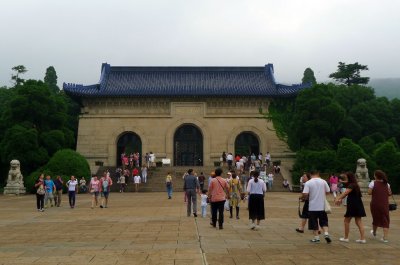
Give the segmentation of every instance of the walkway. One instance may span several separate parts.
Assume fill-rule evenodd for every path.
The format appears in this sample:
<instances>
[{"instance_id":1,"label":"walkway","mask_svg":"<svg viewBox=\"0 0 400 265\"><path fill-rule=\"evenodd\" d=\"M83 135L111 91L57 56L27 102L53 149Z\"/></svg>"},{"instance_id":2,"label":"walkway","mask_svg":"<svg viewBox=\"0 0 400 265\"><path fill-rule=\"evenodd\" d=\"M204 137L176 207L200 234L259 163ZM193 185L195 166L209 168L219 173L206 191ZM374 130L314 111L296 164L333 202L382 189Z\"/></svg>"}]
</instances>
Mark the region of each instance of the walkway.
<instances>
[{"instance_id":1,"label":"walkway","mask_svg":"<svg viewBox=\"0 0 400 265\"><path fill-rule=\"evenodd\" d=\"M368 242L364 245L353 243L341 243L337 240L342 234L342 224L343 208L335 208L330 218L333 241L331 245L322 242L318 245L312 245L307 241L312 237L309 233L297 234L294 230L298 223L297 212L297 193L268 193L266 198L267 218L260 231L250 231L247 226L247 212L243 206L240 220L226 218L225 230L216 230L210 227L209 219L186 217L186 211L182 193L175 193L173 200L166 200L166 193L111 193L110 209L90 209L90 195L78 195L76 209L67 208L66 203L60 208L51 208L42 213L35 211L35 197L31 195L16 197L0 196L0 264L130 264L253 264L399 264L400 256L400 211L393 213L390 243L384 244L368 237ZM357 232L352 224L351 233L351 241L357 239ZM371 220L369 215L364 221L369 232ZM364 198L367 207L369 198Z\"/></svg>"}]
</instances>

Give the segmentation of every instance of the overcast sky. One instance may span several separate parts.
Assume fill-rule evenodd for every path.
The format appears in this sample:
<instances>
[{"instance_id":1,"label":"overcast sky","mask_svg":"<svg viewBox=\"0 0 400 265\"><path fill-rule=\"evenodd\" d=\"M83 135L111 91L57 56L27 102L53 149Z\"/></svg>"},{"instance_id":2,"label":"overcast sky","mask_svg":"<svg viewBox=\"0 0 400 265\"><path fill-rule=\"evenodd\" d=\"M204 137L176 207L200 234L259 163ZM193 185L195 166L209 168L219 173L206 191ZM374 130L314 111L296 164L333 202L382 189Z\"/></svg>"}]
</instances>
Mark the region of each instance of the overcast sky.
<instances>
[{"instance_id":1,"label":"overcast sky","mask_svg":"<svg viewBox=\"0 0 400 265\"><path fill-rule=\"evenodd\" d=\"M328 75L335 71L339 61L350 63L357 62L368 65L370 70L365 75L375 78L386 77L400 77L400 0L208 0L49 0L0 0L0 85L10 86L11 68L16 65L25 65L29 71L24 78L43 79L46 67L53 65L57 71L60 85L64 82L93 84L99 81L101 63L107 62L113 65L136 66L261 66L273 62L277 81L283 83L299 83L305 68L310 67L314 70L318 81L328 80Z\"/></svg>"}]
</instances>

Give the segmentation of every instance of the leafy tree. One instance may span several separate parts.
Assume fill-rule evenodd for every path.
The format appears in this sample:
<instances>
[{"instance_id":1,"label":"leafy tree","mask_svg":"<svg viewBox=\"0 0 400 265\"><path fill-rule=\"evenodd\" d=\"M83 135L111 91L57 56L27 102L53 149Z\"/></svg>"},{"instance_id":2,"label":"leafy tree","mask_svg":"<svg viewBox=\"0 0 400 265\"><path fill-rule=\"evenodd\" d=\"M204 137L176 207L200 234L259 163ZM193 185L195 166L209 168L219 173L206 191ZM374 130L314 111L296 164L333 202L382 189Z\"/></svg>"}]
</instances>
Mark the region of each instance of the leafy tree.
<instances>
[{"instance_id":1,"label":"leafy tree","mask_svg":"<svg viewBox=\"0 0 400 265\"><path fill-rule=\"evenodd\" d=\"M367 65L362 65L357 62L352 64L346 64L343 62L339 62L337 72L335 72L329 75L329 77L339 82L348 85L346 86L350 86L354 84L368 84L370 78L368 77L361 77L360 72L368 69Z\"/></svg>"},{"instance_id":2,"label":"leafy tree","mask_svg":"<svg viewBox=\"0 0 400 265\"><path fill-rule=\"evenodd\" d=\"M11 80L13 80L15 86L17 86L23 84L25 80L20 77L20 76L28 71L25 66L21 65L17 65L19 66L14 66L12 69L15 73L11 75Z\"/></svg>"},{"instance_id":3,"label":"leafy tree","mask_svg":"<svg viewBox=\"0 0 400 265\"><path fill-rule=\"evenodd\" d=\"M356 167L356 163L359 158L365 158L369 162L370 158L359 145L355 144L351 139L344 138L343 137L338 145L336 156L337 165L337 169L339 172L346 171L350 171L355 172Z\"/></svg>"},{"instance_id":4,"label":"leafy tree","mask_svg":"<svg viewBox=\"0 0 400 265\"><path fill-rule=\"evenodd\" d=\"M51 66L46 69L46 73L44 78L44 82L47 84L50 89L50 91L54 93L58 93L60 90L58 86L57 85L57 74L55 68L52 66Z\"/></svg>"},{"instance_id":5,"label":"leafy tree","mask_svg":"<svg viewBox=\"0 0 400 265\"><path fill-rule=\"evenodd\" d=\"M313 70L310 68L306 68L303 75L302 81L303 85L305 83L312 83L310 84L315 85L317 83L316 80Z\"/></svg>"},{"instance_id":6,"label":"leafy tree","mask_svg":"<svg viewBox=\"0 0 400 265\"><path fill-rule=\"evenodd\" d=\"M395 144L391 141L387 141L381 145L375 150L374 155L375 160L377 169L383 170L387 174L390 183L394 192L399 192L400 184L400 153L397 149Z\"/></svg>"},{"instance_id":7,"label":"leafy tree","mask_svg":"<svg viewBox=\"0 0 400 265\"><path fill-rule=\"evenodd\" d=\"M21 166L24 172L30 172L35 169L43 165L47 161L48 157L47 151L39 145L38 138L38 131L33 128L27 128L23 126L19 125L15 125L10 128L6 130L4 137L0 144L0 150L2 162L7 165L13 159L17 159L21 162Z\"/></svg>"}]
</instances>

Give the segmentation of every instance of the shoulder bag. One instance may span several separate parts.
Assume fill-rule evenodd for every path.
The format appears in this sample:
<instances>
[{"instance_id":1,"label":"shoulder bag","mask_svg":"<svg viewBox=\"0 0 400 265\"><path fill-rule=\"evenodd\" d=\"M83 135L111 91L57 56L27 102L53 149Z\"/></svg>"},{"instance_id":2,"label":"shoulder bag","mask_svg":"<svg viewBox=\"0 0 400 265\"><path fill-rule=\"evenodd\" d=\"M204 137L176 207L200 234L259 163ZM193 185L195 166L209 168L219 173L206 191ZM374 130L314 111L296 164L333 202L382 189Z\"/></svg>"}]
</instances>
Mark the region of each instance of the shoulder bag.
<instances>
[{"instance_id":1,"label":"shoulder bag","mask_svg":"<svg viewBox=\"0 0 400 265\"><path fill-rule=\"evenodd\" d=\"M397 210L397 204L394 198L393 194L391 195L393 202L394 203L389 203L389 211L393 211Z\"/></svg>"}]
</instances>

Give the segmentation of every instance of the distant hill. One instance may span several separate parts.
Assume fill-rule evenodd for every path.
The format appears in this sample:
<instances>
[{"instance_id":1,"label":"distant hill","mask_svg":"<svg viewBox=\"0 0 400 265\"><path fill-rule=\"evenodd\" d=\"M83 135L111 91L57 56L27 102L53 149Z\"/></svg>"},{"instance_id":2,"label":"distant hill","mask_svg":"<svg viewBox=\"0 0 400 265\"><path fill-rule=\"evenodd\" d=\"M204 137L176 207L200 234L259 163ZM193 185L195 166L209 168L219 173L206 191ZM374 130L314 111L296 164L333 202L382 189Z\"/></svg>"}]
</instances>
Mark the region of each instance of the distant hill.
<instances>
[{"instance_id":1,"label":"distant hill","mask_svg":"<svg viewBox=\"0 0 400 265\"><path fill-rule=\"evenodd\" d=\"M369 86L373 87L377 96L384 96L390 99L396 98L400 98L400 78L378 78L372 79L372 77L368 85Z\"/></svg>"}]
</instances>

